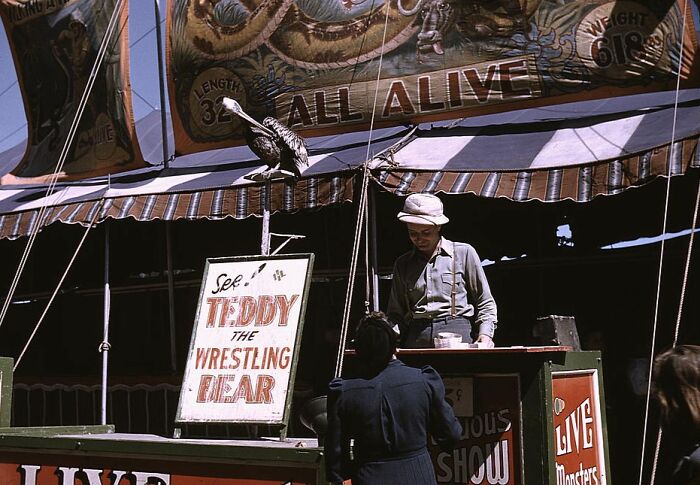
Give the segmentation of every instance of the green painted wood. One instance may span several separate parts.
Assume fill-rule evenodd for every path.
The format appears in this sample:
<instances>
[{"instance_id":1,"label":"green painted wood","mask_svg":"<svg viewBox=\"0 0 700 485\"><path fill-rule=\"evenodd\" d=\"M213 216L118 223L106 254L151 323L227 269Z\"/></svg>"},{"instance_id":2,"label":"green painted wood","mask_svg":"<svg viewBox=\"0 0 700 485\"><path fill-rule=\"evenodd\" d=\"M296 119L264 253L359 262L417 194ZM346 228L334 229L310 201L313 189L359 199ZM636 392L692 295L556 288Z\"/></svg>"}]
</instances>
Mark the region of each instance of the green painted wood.
<instances>
[{"instance_id":1,"label":"green painted wood","mask_svg":"<svg viewBox=\"0 0 700 485\"><path fill-rule=\"evenodd\" d=\"M83 435L106 434L114 433L115 429L114 425L78 425L76 426L57 426L35 427L4 427L0 428L0 435L30 436L43 437L51 437L65 435Z\"/></svg>"},{"instance_id":2,"label":"green painted wood","mask_svg":"<svg viewBox=\"0 0 700 485\"><path fill-rule=\"evenodd\" d=\"M547 460L546 437L547 433L546 426L543 426L547 418L543 404L546 391L546 385L547 381L545 367L548 361L543 361L534 369L521 373L521 393L523 428L523 465L524 483L546 483L544 479L547 475L548 464Z\"/></svg>"},{"instance_id":3,"label":"green painted wood","mask_svg":"<svg viewBox=\"0 0 700 485\"><path fill-rule=\"evenodd\" d=\"M0 357L0 427L9 427L11 424L11 410L12 400L13 378L13 365L14 361L12 358L4 357Z\"/></svg>"},{"instance_id":4,"label":"green painted wood","mask_svg":"<svg viewBox=\"0 0 700 485\"><path fill-rule=\"evenodd\" d=\"M0 457L3 450L24 451L33 453L42 452L55 452L78 453L82 456L110 456L114 457L180 461L215 462L250 464L272 463L276 466L303 467L320 466L323 449L294 447L294 443L283 447L271 442L267 444L261 441L252 446L243 441L226 440L216 443L212 440L200 441L174 440L151 435L143 435L115 434L109 438L86 435L82 436L42 436L37 433L33 435L18 435L0 434Z\"/></svg>"},{"instance_id":5,"label":"green painted wood","mask_svg":"<svg viewBox=\"0 0 700 485\"><path fill-rule=\"evenodd\" d=\"M399 356L406 364L416 366L429 363L443 375L453 375L479 373L518 373L520 378L522 413L522 444L523 476L525 484L557 485L556 474L553 416L552 372L597 369L603 439L607 484L612 484L610 473L610 463L607 433L607 421L605 413L605 400L600 352L548 351L518 354L477 352L459 354L455 353L406 353ZM352 374L352 357L346 363L347 373Z\"/></svg>"}]
</instances>

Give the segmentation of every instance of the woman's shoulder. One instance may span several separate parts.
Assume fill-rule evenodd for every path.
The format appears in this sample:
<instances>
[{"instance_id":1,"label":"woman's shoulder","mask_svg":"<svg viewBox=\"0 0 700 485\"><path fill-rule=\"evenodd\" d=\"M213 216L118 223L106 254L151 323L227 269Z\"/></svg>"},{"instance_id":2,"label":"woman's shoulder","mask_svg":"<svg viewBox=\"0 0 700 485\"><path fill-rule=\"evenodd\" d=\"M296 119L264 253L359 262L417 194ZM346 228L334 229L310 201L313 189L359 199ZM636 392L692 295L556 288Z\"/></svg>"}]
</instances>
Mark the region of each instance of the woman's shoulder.
<instances>
[{"instance_id":1,"label":"woman's shoulder","mask_svg":"<svg viewBox=\"0 0 700 485\"><path fill-rule=\"evenodd\" d=\"M425 365L420 370L423 378L429 386L434 388L438 385L441 389L444 385L442 379L439 373L430 365Z\"/></svg>"}]
</instances>

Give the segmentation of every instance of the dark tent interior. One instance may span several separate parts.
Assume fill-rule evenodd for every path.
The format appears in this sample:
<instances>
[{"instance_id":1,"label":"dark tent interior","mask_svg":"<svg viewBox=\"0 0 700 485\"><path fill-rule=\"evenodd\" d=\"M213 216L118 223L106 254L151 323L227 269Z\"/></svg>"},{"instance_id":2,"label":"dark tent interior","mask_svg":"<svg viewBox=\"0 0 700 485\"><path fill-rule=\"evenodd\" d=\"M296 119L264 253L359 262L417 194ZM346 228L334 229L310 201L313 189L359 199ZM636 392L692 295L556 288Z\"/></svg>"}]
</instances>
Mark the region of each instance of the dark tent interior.
<instances>
[{"instance_id":1,"label":"dark tent interior","mask_svg":"<svg viewBox=\"0 0 700 485\"><path fill-rule=\"evenodd\" d=\"M583 348L602 350L605 365L606 399L614 477L622 481L638 467L648 361L652 341L659 267L662 271L655 344L657 351L670 345L676 324L689 240L688 234L665 241L662 262L660 241L634 246L619 242L660 235L663 229L666 177L611 197L598 197L591 202L523 203L465 195L442 196L451 221L442 232L451 239L471 242L480 253L499 309L499 328L496 336L498 345L533 345L532 327L539 316L574 315ZM51 384L97 386L100 382L105 263L105 230L109 226L109 282L111 289L109 376L111 386L143 384L165 385L163 397L146 400L153 410L144 417L128 416L115 392L108 417L120 429L171 434L176 403L206 258L259 253L261 219L251 216L244 220L148 222L109 220L93 228L52 307L17 370L15 381L28 392L15 392L14 425L42 424L38 420L53 420L53 424L90 422L90 403L66 402L41 418L30 404L32 386ZM306 236L287 245L283 253L315 253L315 261L295 393L294 410L311 396L322 394L335 366L357 207L353 202L292 213L276 213L271 218L271 231ZM0 355L19 356L85 229L78 225L54 224L40 232L2 330ZM393 259L410 248L405 229L395 217L403 198L373 188L373 206L376 217L380 307L385 308ZM698 182L697 170L671 179L666 233L670 234L691 227ZM699 316L697 263L691 260L680 324L679 343L700 342L697 323ZM27 239L0 240L5 267L0 284L8 288ZM174 349L171 345L166 266L166 224L171 232L175 294ZM356 321L365 309L366 275L361 253L350 321ZM309 433L295 416L290 431L301 435ZM557 236L558 226L569 225L571 237ZM42 399L57 399L48 391Z\"/></svg>"}]
</instances>

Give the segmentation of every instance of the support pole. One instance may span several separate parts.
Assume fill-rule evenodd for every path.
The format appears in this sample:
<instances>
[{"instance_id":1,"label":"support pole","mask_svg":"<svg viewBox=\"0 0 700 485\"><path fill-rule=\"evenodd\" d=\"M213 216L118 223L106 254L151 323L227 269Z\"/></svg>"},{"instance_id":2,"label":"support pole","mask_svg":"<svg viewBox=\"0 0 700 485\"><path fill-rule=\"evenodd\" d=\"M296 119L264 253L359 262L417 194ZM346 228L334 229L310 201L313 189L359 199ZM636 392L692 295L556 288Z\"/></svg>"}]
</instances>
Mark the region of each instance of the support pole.
<instances>
[{"instance_id":1,"label":"support pole","mask_svg":"<svg viewBox=\"0 0 700 485\"><path fill-rule=\"evenodd\" d=\"M159 85L161 120L162 144L163 162L166 169L169 167L169 152L167 132L167 124L165 108L165 89L164 80L165 80L163 64L163 54L161 28L160 29L161 19L159 5L159 0L154 0L156 31L157 57L158 63Z\"/></svg>"},{"instance_id":2,"label":"support pole","mask_svg":"<svg viewBox=\"0 0 700 485\"><path fill-rule=\"evenodd\" d=\"M111 300L111 294L109 281L110 259L110 225L109 220L104 221L105 233L104 260L104 294L103 329L103 339L99 349L102 354L102 378L101 401L101 419L100 424L107 425L107 398L108 376L108 357L110 348L109 339L109 327Z\"/></svg>"},{"instance_id":3,"label":"support pole","mask_svg":"<svg viewBox=\"0 0 700 485\"><path fill-rule=\"evenodd\" d=\"M171 370L174 374L177 370L176 359L176 334L175 315L174 292L174 282L173 269L171 235L171 221L165 221L166 239L166 258L167 272L168 294L169 322L170 346L170 360Z\"/></svg>"},{"instance_id":4,"label":"support pole","mask_svg":"<svg viewBox=\"0 0 700 485\"><path fill-rule=\"evenodd\" d=\"M376 193L371 183L368 187L369 221L369 232L370 238L369 242L370 262L370 272L372 296L372 311L379 312L379 278L378 273L377 238L376 211L376 206L375 201Z\"/></svg>"},{"instance_id":5,"label":"support pole","mask_svg":"<svg viewBox=\"0 0 700 485\"><path fill-rule=\"evenodd\" d=\"M270 254L270 210L271 188L271 181L269 177L265 179L264 190L264 201L262 227L261 248L261 254L266 256Z\"/></svg>"},{"instance_id":6,"label":"support pole","mask_svg":"<svg viewBox=\"0 0 700 485\"><path fill-rule=\"evenodd\" d=\"M177 372L176 357L176 333L174 299L174 283L171 240L171 221L165 221L166 241L166 262L168 293L169 324L170 342L170 366L173 373ZM156 30L156 39L158 63L161 122L162 148L163 163L166 170L169 166L169 153L167 133L167 125L165 109L165 92L164 81L163 56L161 28L160 29L161 19L159 5L159 0L154 0Z\"/></svg>"}]
</instances>

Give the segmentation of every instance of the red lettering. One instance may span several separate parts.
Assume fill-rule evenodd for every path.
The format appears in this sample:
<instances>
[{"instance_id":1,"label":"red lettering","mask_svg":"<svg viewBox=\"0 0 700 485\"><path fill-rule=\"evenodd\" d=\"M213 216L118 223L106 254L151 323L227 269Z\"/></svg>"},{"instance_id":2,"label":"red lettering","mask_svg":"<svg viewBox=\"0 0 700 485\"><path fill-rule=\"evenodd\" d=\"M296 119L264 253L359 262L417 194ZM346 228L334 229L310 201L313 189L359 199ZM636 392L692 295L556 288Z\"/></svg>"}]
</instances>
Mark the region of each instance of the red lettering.
<instances>
[{"instance_id":1,"label":"red lettering","mask_svg":"<svg viewBox=\"0 0 700 485\"><path fill-rule=\"evenodd\" d=\"M233 403L237 402L239 399L243 399L247 403L253 402L253 395L252 384L250 378L250 376L246 374L247 375L243 375L239 381L238 386L233 396Z\"/></svg>"},{"instance_id":2,"label":"red lettering","mask_svg":"<svg viewBox=\"0 0 700 485\"><path fill-rule=\"evenodd\" d=\"M337 123L339 117L335 116L328 116L326 110L326 101L325 92L321 91L314 93L316 109L317 117L317 124L328 124Z\"/></svg>"},{"instance_id":3,"label":"red lettering","mask_svg":"<svg viewBox=\"0 0 700 485\"><path fill-rule=\"evenodd\" d=\"M272 296L268 295L264 295L259 298L256 322L256 326L266 326L270 324L275 317L277 312L277 307Z\"/></svg>"},{"instance_id":4,"label":"red lettering","mask_svg":"<svg viewBox=\"0 0 700 485\"><path fill-rule=\"evenodd\" d=\"M495 74L497 69L497 65L490 65L488 68L487 73L483 82L477 69L470 68L463 71L463 74L467 82L471 87L479 102L484 103L488 101L489 94L493 86Z\"/></svg>"},{"instance_id":5,"label":"red lettering","mask_svg":"<svg viewBox=\"0 0 700 485\"><path fill-rule=\"evenodd\" d=\"M513 85L513 77L527 77L528 73L526 68L526 64L524 60L520 60L500 64L501 76L501 87L504 99L516 97L526 97L531 95L531 92L529 88L524 88L516 90Z\"/></svg>"},{"instance_id":6,"label":"red lettering","mask_svg":"<svg viewBox=\"0 0 700 485\"><path fill-rule=\"evenodd\" d=\"M298 294L294 294L289 301L285 295L276 295L277 304L280 310L280 315L279 326L286 326L288 323L289 312L297 300L299 296Z\"/></svg>"},{"instance_id":7,"label":"red lettering","mask_svg":"<svg viewBox=\"0 0 700 485\"><path fill-rule=\"evenodd\" d=\"M411 114L415 113L415 109L409 97L405 86L402 81L393 81L387 94L382 116L384 117L388 117L395 114Z\"/></svg>"},{"instance_id":8,"label":"red lettering","mask_svg":"<svg viewBox=\"0 0 700 485\"><path fill-rule=\"evenodd\" d=\"M428 111L440 110L445 108L445 103L441 102L433 102L431 99L432 92L430 82L430 77L426 76L418 78L419 104L421 112Z\"/></svg>"},{"instance_id":9,"label":"red lettering","mask_svg":"<svg viewBox=\"0 0 700 485\"><path fill-rule=\"evenodd\" d=\"M209 401L208 397L211 393L211 388L214 377L213 375L202 375L200 378L200 384L198 389L197 398L196 402L201 403Z\"/></svg>"},{"instance_id":10,"label":"red lettering","mask_svg":"<svg viewBox=\"0 0 700 485\"><path fill-rule=\"evenodd\" d=\"M209 363L208 369L216 369L216 361L219 357L221 350L218 348L211 348Z\"/></svg>"},{"instance_id":11,"label":"red lettering","mask_svg":"<svg viewBox=\"0 0 700 485\"><path fill-rule=\"evenodd\" d=\"M360 112L351 113L350 108L349 89L344 87L339 89L338 91L340 110L340 118L342 122L351 121L357 121L363 119L363 114Z\"/></svg>"},{"instance_id":12,"label":"red lettering","mask_svg":"<svg viewBox=\"0 0 700 485\"><path fill-rule=\"evenodd\" d=\"M313 122L304 98L302 95L295 95L292 99L289 116L288 115L287 126L291 127L296 124L300 123L305 126L312 125Z\"/></svg>"},{"instance_id":13,"label":"red lettering","mask_svg":"<svg viewBox=\"0 0 700 485\"><path fill-rule=\"evenodd\" d=\"M450 106L453 108L462 106L463 103L461 97L461 89L459 77L459 72L453 72L455 71L447 73L448 81L448 87Z\"/></svg>"},{"instance_id":14,"label":"red lettering","mask_svg":"<svg viewBox=\"0 0 700 485\"><path fill-rule=\"evenodd\" d=\"M196 353L196 363L195 368L204 368L204 367L209 356L210 350L209 348L197 348Z\"/></svg>"},{"instance_id":15,"label":"red lettering","mask_svg":"<svg viewBox=\"0 0 700 485\"><path fill-rule=\"evenodd\" d=\"M207 298L206 303L209 307L206 325L206 327L213 327L219 307L221 303L222 298L215 297L211 298Z\"/></svg>"},{"instance_id":16,"label":"red lettering","mask_svg":"<svg viewBox=\"0 0 700 485\"><path fill-rule=\"evenodd\" d=\"M240 298L240 303L238 319L236 325L237 326L246 326L253 322L256 314L256 302L255 298L249 296L245 296Z\"/></svg>"},{"instance_id":17,"label":"red lettering","mask_svg":"<svg viewBox=\"0 0 700 485\"><path fill-rule=\"evenodd\" d=\"M234 321L233 317L235 313L235 303L238 302L238 297L232 297L230 298L222 298L223 304L219 323L219 327L232 326L234 325Z\"/></svg>"},{"instance_id":18,"label":"red lettering","mask_svg":"<svg viewBox=\"0 0 700 485\"><path fill-rule=\"evenodd\" d=\"M271 392L275 385L275 381L273 377L269 375L258 375L257 382L256 395L255 402L258 403L269 404L273 402Z\"/></svg>"}]
</instances>

